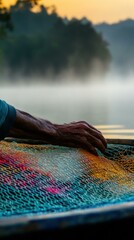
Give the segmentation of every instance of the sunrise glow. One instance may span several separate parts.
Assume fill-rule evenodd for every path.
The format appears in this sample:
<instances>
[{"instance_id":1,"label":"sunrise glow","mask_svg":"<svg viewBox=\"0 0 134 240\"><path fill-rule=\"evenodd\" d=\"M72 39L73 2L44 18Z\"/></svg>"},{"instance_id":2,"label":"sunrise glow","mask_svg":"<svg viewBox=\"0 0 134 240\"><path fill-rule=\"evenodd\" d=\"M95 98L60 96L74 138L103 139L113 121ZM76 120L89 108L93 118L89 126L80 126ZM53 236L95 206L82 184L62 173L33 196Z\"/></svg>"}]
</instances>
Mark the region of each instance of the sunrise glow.
<instances>
[{"instance_id":1,"label":"sunrise glow","mask_svg":"<svg viewBox=\"0 0 134 240\"><path fill-rule=\"evenodd\" d=\"M91 21L94 23L107 22L111 23L115 22L129 18L134 18L134 10L133 12L134 6L134 1L132 0L81 0L40 0L40 3L45 5L46 6L50 6L54 5L56 6L57 12L60 16L69 18L75 17L79 18L86 17ZM15 4L16 0L3 0L4 5L7 7L11 4Z\"/></svg>"}]
</instances>

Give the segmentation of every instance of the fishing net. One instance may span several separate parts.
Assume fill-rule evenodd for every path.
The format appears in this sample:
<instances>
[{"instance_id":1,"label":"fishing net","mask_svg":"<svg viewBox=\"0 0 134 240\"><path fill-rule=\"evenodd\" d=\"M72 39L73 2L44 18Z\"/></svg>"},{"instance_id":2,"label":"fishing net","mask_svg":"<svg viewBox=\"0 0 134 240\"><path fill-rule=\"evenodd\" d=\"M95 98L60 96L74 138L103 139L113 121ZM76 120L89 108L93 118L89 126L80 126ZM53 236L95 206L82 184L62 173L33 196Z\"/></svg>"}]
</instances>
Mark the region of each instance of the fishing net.
<instances>
[{"instance_id":1,"label":"fishing net","mask_svg":"<svg viewBox=\"0 0 134 240\"><path fill-rule=\"evenodd\" d=\"M41 213L39 214L59 213L74 210L95 209L116 204L134 202L134 146L121 144L109 144L105 156L98 152L99 156L95 156L82 149L71 148L40 144L21 143L14 141L1 141L0 144L0 218L20 215Z\"/></svg>"}]
</instances>

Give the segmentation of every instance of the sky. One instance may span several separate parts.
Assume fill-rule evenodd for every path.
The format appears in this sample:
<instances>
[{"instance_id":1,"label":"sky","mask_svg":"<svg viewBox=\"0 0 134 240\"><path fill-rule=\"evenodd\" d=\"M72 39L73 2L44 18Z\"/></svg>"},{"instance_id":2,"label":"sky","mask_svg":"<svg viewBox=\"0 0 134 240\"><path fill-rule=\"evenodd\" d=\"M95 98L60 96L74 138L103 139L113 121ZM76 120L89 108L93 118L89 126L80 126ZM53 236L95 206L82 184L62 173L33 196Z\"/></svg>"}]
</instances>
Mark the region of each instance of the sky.
<instances>
[{"instance_id":1,"label":"sky","mask_svg":"<svg viewBox=\"0 0 134 240\"><path fill-rule=\"evenodd\" d=\"M44 3L45 6L49 6L54 5L56 6L57 12L61 17L68 17L66 18L70 19L73 17L80 19L84 17L86 17L93 23L100 23L104 22L111 23L115 23L129 18L134 19L134 0L40 0L40 3ZM3 0L4 5L7 6L16 2L16 0Z\"/></svg>"}]
</instances>

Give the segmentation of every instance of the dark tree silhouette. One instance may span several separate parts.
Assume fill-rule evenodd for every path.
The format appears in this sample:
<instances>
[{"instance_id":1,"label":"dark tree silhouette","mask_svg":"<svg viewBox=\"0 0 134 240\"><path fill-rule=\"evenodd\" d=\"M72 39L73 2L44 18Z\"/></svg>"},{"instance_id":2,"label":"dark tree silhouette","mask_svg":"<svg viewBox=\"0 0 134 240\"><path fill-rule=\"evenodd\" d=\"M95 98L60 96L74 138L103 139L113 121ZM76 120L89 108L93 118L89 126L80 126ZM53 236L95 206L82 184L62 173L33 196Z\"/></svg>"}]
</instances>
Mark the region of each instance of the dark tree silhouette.
<instances>
[{"instance_id":1,"label":"dark tree silhouette","mask_svg":"<svg viewBox=\"0 0 134 240\"><path fill-rule=\"evenodd\" d=\"M24 10L27 9L31 9L36 5L38 4L39 0L17 0L15 5L16 7L16 8Z\"/></svg>"},{"instance_id":2,"label":"dark tree silhouette","mask_svg":"<svg viewBox=\"0 0 134 240\"><path fill-rule=\"evenodd\" d=\"M6 17L10 20L10 14L14 29L9 35L9 37L5 40L2 46L4 61L10 71L10 75L14 75L18 72L27 76L32 75L47 75L51 73L55 78L63 71L69 71L71 68L75 74L82 77L92 71L92 63L96 61L96 60L100 62L104 71L105 72L111 59L107 44L99 33L97 33L90 22L76 19L65 21L58 15L55 7L51 6L50 8L39 5L39 1L35 0L17 0L15 5L10 7L9 12L3 10ZM40 6L40 11L35 13L31 9L36 5Z\"/></svg>"},{"instance_id":3,"label":"dark tree silhouette","mask_svg":"<svg viewBox=\"0 0 134 240\"><path fill-rule=\"evenodd\" d=\"M0 38L2 38L6 36L8 30L12 30L13 27L11 23L11 19L9 11L4 7L3 8L2 0L0 0Z\"/></svg>"}]
</instances>

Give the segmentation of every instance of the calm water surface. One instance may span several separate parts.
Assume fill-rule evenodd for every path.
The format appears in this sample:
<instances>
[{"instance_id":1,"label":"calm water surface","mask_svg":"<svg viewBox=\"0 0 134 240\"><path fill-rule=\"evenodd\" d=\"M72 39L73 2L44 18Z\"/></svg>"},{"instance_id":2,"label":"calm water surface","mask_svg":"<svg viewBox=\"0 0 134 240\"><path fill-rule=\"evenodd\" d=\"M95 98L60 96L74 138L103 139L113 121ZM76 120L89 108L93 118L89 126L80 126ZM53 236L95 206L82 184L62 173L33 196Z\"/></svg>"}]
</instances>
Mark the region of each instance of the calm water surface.
<instances>
[{"instance_id":1,"label":"calm water surface","mask_svg":"<svg viewBox=\"0 0 134 240\"><path fill-rule=\"evenodd\" d=\"M95 83L85 84L65 84L67 85L59 84L55 85L41 84L32 84L26 85L22 84L18 85L2 86L0 88L0 92L1 98L5 100L9 103L13 105L17 108L22 110L27 111L32 114L49 120L56 123L66 123L72 121L76 121L83 120L87 121L101 130L106 137L115 138L134 138L134 86L133 82L128 83L114 82L99 83Z\"/></svg>"}]
</instances>

